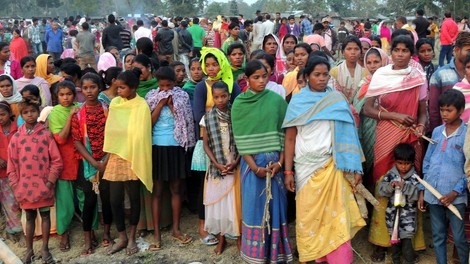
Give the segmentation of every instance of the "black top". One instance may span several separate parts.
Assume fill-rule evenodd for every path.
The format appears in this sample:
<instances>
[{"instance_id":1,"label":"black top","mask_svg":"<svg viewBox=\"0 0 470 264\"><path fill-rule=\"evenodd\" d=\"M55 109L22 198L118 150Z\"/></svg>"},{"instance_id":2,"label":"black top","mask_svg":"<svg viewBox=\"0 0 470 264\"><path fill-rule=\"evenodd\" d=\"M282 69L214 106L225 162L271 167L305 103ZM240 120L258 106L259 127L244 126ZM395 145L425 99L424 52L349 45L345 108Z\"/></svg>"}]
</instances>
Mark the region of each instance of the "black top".
<instances>
[{"instance_id":1,"label":"black top","mask_svg":"<svg viewBox=\"0 0 470 264\"><path fill-rule=\"evenodd\" d=\"M168 28L163 28L159 29L156 35L155 40L157 42L158 46L159 53L162 55L170 55L174 54L173 45L172 46L172 41L174 37L174 31Z\"/></svg>"},{"instance_id":2,"label":"black top","mask_svg":"<svg viewBox=\"0 0 470 264\"><path fill-rule=\"evenodd\" d=\"M415 30L418 36L418 38L426 38L426 37L428 33L428 28L430 24L429 24L428 20L421 16L419 16L412 22L414 23L416 27Z\"/></svg>"},{"instance_id":3,"label":"black top","mask_svg":"<svg viewBox=\"0 0 470 264\"><path fill-rule=\"evenodd\" d=\"M115 46L118 50L122 50L123 46L120 33L122 30L122 26L113 24L111 24L103 30L102 41L103 46L106 50L109 46Z\"/></svg>"}]
</instances>

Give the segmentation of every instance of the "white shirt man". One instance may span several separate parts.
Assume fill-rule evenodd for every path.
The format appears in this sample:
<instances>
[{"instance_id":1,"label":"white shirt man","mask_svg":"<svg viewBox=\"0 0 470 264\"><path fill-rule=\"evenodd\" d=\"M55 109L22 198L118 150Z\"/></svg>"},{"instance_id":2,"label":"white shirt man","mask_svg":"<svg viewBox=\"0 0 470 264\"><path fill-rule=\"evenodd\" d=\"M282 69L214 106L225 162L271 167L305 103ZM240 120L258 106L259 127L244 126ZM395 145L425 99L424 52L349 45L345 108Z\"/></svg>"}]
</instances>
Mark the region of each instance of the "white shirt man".
<instances>
[{"instance_id":1,"label":"white shirt man","mask_svg":"<svg viewBox=\"0 0 470 264\"><path fill-rule=\"evenodd\" d=\"M152 31L149 29L144 27L144 24L142 20L138 20L137 22L137 26L139 27L134 33L135 40L137 41L139 38L146 37L152 40L153 40L152 35Z\"/></svg>"}]
</instances>

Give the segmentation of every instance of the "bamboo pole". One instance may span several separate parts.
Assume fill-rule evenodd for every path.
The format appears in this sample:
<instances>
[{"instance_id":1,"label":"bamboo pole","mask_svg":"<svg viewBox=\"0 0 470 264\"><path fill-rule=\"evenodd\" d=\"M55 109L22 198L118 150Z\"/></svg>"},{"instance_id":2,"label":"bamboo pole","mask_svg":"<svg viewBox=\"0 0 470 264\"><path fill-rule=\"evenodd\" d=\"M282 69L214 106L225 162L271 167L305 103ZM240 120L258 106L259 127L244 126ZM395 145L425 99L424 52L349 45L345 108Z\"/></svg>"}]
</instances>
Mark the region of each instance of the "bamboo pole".
<instances>
[{"instance_id":1,"label":"bamboo pole","mask_svg":"<svg viewBox=\"0 0 470 264\"><path fill-rule=\"evenodd\" d=\"M11 250L0 238L0 260L4 262L6 264L22 264L22 262Z\"/></svg>"}]
</instances>

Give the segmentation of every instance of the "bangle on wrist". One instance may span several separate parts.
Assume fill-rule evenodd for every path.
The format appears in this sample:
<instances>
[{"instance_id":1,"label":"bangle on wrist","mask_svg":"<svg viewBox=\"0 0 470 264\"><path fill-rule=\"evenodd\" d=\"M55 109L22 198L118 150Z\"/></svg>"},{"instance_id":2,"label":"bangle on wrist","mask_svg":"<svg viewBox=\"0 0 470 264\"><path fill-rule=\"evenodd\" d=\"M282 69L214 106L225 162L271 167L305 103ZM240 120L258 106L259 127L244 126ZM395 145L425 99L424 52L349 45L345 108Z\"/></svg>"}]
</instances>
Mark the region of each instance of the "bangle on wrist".
<instances>
[{"instance_id":1,"label":"bangle on wrist","mask_svg":"<svg viewBox=\"0 0 470 264\"><path fill-rule=\"evenodd\" d=\"M284 171L284 175L294 175L294 172L292 171L286 171L288 170Z\"/></svg>"},{"instance_id":2,"label":"bangle on wrist","mask_svg":"<svg viewBox=\"0 0 470 264\"><path fill-rule=\"evenodd\" d=\"M258 174L259 170L260 172L260 167L257 167L257 169L255 173L256 174Z\"/></svg>"},{"instance_id":3,"label":"bangle on wrist","mask_svg":"<svg viewBox=\"0 0 470 264\"><path fill-rule=\"evenodd\" d=\"M278 160L277 164L278 164L281 169L282 167L282 165Z\"/></svg>"},{"instance_id":4,"label":"bangle on wrist","mask_svg":"<svg viewBox=\"0 0 470 264\"><path fill-rule=\"evenodd\" d=\"M378 120L383 120L381 118L381 114L382 110L379 110L378 115Z\"/></svg>"}]
</instances>

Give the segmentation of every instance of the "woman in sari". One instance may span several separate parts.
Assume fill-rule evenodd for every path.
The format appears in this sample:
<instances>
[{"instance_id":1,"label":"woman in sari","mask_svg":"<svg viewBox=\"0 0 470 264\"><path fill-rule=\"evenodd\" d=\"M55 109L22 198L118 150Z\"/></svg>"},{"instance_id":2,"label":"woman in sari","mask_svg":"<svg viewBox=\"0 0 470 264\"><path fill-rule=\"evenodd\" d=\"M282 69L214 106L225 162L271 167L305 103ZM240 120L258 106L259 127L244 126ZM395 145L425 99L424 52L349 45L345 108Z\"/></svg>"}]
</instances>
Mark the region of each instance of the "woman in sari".
<instances>
[{"instance_id":1,"label":"woman in sari","mask_svg":"<svg viewBox=\"0 0 470 264\"><path fill-rule=\"evenodd\" d=\"M290 102L290 99L294 93L298 93L302 87L299 87L297 80L297 74L301 68L305 67L310 54L312 51L311 46L306 43L298 43L294 48L294 63L298 66L294 70L288 73L283 80L282 84L286 90L286 101Z\"/></svg>"},{"instance_id":2,"label":"woman in sari","mask_svg":"<svg viewBox=\"0 0 470 264\"><path fill-rule=\"evenodd\" d=\"M248 263L281 263L294 261L288 239L287 214L287 191L284 185L284 178L281 171L284 158L284 132L281 127L288 104L277 94L264 88L268 81L267 69L259 60L248 62L245 73L248 80L249 89L238 97L235 101L232 108L232 124L235 142L239 153L242 157L240 170L241 174L242 196L242 225L241 258Z\"/></svg>"},{"instance_id":3,"label":"woman in sari","mask_svg":"<svg viewBox=\"0 0 470 264\"><path fill-rule=\"evenodd\" d=\"M7 74L11 76L16 80L22 76L21 67L19 62L15 60L11 60L11 56L10 47L8 43L6 42L0 42L0 74Z\"/></svg>"},{"instance_id":4,"label":"woman in sari","mask_svg":"<svg viewBox=\"0 0 470 264\"><path fill-rule=\"evenodd\" d=\"M287 70L284 50L280 43L280 42L277 36L273 34L269 34L264 37L262 45L263 50L267 53L272 56L276 59L275 68L273 69L273 73L269 78L269 80L277 83L282 84L286 70Z\"/></svg>"},{"instance_id":5,"label":"woman in sari","mask_svg":"<svg viewBox=\"0 0 470 264\"><path fill-rule=\"evenodd\" d=\"M196 85L194 92L194 101L193 110L195 125L195 131L198 142L195 147L193 159L203 160L206 156L203 150L202 137L203 133L199 124L204 115L214 107L214 101L212 95L212 85L218 81L222 81L228 84L231 104L240 93L240 86L234 81L233 76L232 69L228 60L224 53L220 50L216 48L211 48L203 47L201 51L201 65L203 73L207 76L207 79L203 80ZM199 174L201 185L199 192L198 206L199 220L199 233L201 241L207 245L212 245L219 242L215 237L204 230L205 220L203 198L203 190L204 174L199 172ZM200 157L194 157L196 155L200 155Z\"/></svg>"},{"instance_id":6,"label":"woman in sari","mask_svg":"<svg viewBox=\"0 0 470 264\"><path fill-rule=\"evenodd\" d=\"M363 78L359 85L359 91L355 96L353 100L353 105L356 111L360 116L360 121L358 131L359 138L365 156L364 175L366 176L365 181L369 187L373 188L371 177L374 155L375 134L376 120L368 117L363 114L363 109L366 98L365 97L367 92L373 75L378 68L386 66L389 62L389 57L383 50L376 48L371 48L365 53L364 64L366 66L367 76Z\"/></svg>"},{"instance_id":7,"label":"woman in sari","mask_svg":"<svg viewBox=\"0 0 470 264\"><path fill-rule=\"evenodd\" d=\"M289 33L287 33L282 40L282 46L283 52L287 57L287 53L292 50L294 49L294 48L298 43L297 37L294 37L296 36ZM286 58L282 58L285 60L286 60Z\"/></svg>"},{"instance_id":8,"label":"woman in sari","mask_svg":"<svg viewBox=\"0 0 470 264\"><path fill-rule=\"evenodd\" d=\"M14 116L16 121L20 114L19 110L18 105L22 100L22 96L21 95L18 91L14 79L10 76L6 74L1 74L0 77L0 101L5 101L10 104L11 111Z\"/></svg>"},{"instance_id":9,"label":"woman in sari","mask_svg":"<svg viewBox=\"0 0 470 264\"><path fill-rule=\"evenodd\" d=\"M57 83L62 80L62 77L53 74L55 66L54 65L53 57L48 54L40 54L36 59L36 69L35 76L40 77L46 80L46 81L50 86L51 97L52 105L56 105L58 102L57 96L55 91Z\"/></svg>"},{"instance_id":10,"label":"woman in sari","mask_svg":"<svg viewBox=\"0 0 470 264\"><path fill-rule=\"evenodd\" d=\"M366 100L363 111L364 115L377 120L376 135L376 143L374 147L374 164L372 181L377 187L381 178L392 168L394 161L392 149L399 143L409 143L415 148L416 156L414 167L420 173L423 155L423 150L419 138L423 133L427 119L426 109L427 91L426 78L424 72L409 65L414 49L413 41L407 36L398 36L393 39L391 47L393 64L378 69L372 77L366 96ZM384 247L390 247L390 240L385 221L385 209L374 208L369 236L369 241L377 247L374 253L371 257L373 261L383 261L385 253ZM418 229L414 239L414 250L420 250L425 248L424 237L422 227L422 215L418 215ZM386 207L387 199L378 198L382 208Z\"/></svg>"},{"instance_id":11,"label":"woman in sari","mask_svg":"<svg viewBox=\"0 0 470 264\"><path fill-rule=\"evenodd\" d=\"M13 38L10 44L11 59L18 61L20 61L23 57L28 56L28 49L25 40L21 37L20 30L16 28L13 32Z\"/></svg>"},{"instance_id":12,"label":"woman in sari","mask_svg":"<svg viewBox=\"0 0 470 264\"><path fill-rule=\"evenodd\" d=\"M347 102L342 94L327 86L329 77L330 66L328 61L322 57L312 56L305 67L304 78L308 81L308 85L298 93L294 95L289 105L283 126L286 130L285 153L285 180L286 188L292 192L296 191L296 205L297 209L296 224L297 245L300 263L311 261L334 263L353 263L351 240L354 236L365 224L355 200L350 198L354 194L350 184L343 174L348 173L355 173L353 187L362 182L362 152L354 122L354 118ZM295 166L295 187L294 184L294 164ZM322 137L322 141L317 140Z\"/></svg>"},{"instance_id":13,"label":"woman in sari","mask_svg":"<svg viewBox=\"0 0 470 264\"><path fill-rule=\"evenodd\" d=\"M331 69L330 74L332 78L332 87L338 91L342 92L345 96L350 104L351 103L358 89L360 81L366 76L366 71L360 66L359 62L361 55L361 48L362 50L361 42L358 37L352 36L348 36L344 41L341 47L342 49L342 53L345 59L345 61Z\"/></svg>"},{"instance_id":14,"label":"woman in sari","mask_svg":"<svg viewBox=\"0 0 470 264\"><path fill-rule=\"evenodd\" d=\"M36 68L36 62L33 56L27 56L22 58L20 62L23 74L23 77L19 78L16 82L17 83L18 91L20 91L27 85L32 84L38 87L40 91L40 95L42 104L41 107L48 106L52 105L50 86L45 79L41 78L42 77L35 76Z\"/></svg>"}]
</instances>

